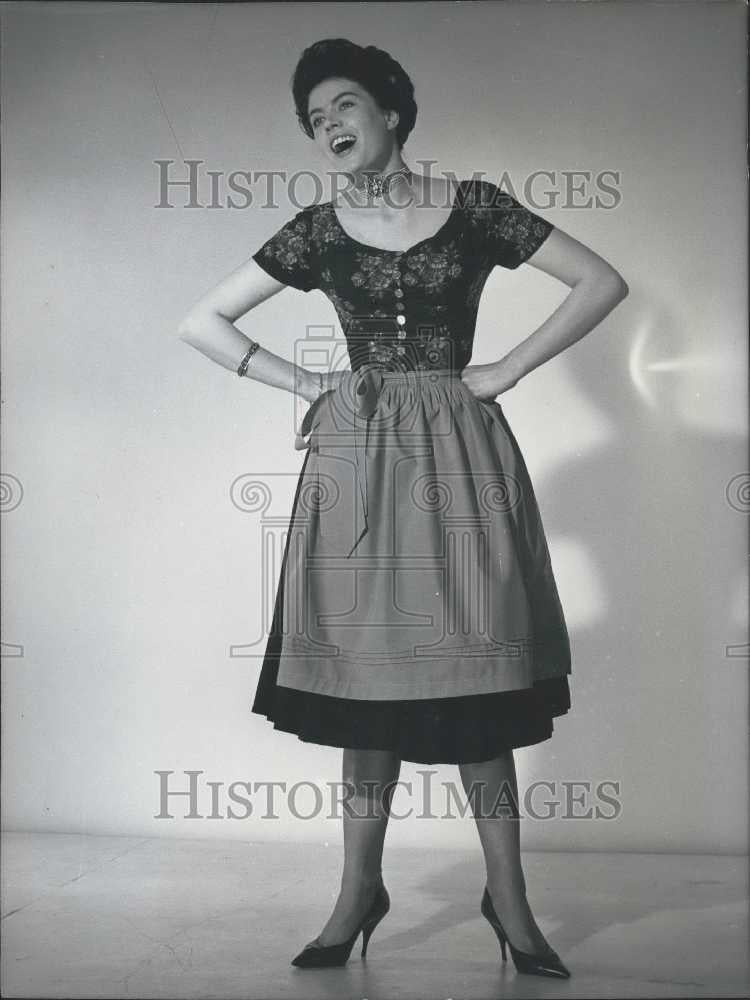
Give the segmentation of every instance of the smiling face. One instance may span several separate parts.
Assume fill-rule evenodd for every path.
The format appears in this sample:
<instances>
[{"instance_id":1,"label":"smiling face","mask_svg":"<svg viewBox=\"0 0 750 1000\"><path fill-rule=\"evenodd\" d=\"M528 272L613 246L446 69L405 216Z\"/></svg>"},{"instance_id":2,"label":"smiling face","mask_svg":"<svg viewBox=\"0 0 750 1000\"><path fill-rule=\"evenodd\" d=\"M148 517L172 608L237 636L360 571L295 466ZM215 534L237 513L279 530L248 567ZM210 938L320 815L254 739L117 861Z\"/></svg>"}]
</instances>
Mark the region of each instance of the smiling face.
<instances>
[{"instance_id":1,"label":"smiling face","mask_svg":"<svg viewBox=\"0 0 750 1000\"><path fill-rule=\"evenodd\" d=\"M322 82L311 90L308 101L308 118L316 144L326 160L336 165L337 169L353 174L366 170L381 171L388 169L393 159L400 159L396 135L398 116L396 111L383 111L369 92L356 82L341 78L332 78Z\"/></svg>"}]
</instances>

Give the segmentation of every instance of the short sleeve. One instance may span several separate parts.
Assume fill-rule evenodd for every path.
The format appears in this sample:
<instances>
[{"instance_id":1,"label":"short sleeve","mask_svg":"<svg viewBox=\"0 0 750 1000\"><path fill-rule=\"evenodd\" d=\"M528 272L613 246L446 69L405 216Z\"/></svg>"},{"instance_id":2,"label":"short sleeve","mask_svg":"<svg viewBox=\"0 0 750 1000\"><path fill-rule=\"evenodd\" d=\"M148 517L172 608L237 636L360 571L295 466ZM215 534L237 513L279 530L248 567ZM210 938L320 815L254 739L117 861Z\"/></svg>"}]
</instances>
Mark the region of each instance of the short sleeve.
<instances>
[{"instance_id":1,"label":"short sleeve","mask_svg":"<svg viewBox=\"0 0 750 1000\"><path fill-rule=\"evenodd\" d=\"M272 277L281 282L302 291L309 292L318 286L314 272L312 245L312 222L309 209L305 209L299 212L261 246L251 257Z\"/></svg>"},{"instance_id":2,"label":"short sleeve","mask_svg":"<svg viewBox=\"0 0 750 1000\"><path fill-rule=\"evenodd\" d=\"M486 252L492 263L510 269L514 269L531 257L547 238L554 228L553 224L530 210L508 193L501 190L489 182L483 182L480 187L479 211L481 219L480 226Z\"/></svg>"}]
</instances>

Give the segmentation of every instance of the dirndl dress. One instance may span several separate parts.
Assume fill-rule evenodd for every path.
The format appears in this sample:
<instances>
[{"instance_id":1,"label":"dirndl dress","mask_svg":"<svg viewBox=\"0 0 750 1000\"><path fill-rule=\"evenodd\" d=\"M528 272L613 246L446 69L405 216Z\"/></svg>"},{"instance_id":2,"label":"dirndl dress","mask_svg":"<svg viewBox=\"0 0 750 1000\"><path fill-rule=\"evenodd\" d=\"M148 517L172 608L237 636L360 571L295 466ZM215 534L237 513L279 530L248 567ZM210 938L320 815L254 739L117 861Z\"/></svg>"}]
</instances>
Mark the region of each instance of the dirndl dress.
<instances>
[{"instance_id":1,"label":"dirndl dress","mask_svg":"<svg viewBox=\"0 0 750 1000\"><path fill-rule=\"evenodd\" d=\"M296 444L307 449L295 492L269 637L251 710L304 742L339 747L387 750L416 763L461 763L487 760L507 750L541 743L553 734L553 719L570 710L570 644L538 504L523 456L499 402L477 399L459 377L470 357L480 293L494 265L512 268L529 258L553 226L486 181L461 181L448 220L435 235L405 251L386 251L356 242L342 227L330 202L304 209L263 245L253 258L276 279L304 291L321 289L337 307L352 367L308 408Z\"/></svg>"}]
</instances>

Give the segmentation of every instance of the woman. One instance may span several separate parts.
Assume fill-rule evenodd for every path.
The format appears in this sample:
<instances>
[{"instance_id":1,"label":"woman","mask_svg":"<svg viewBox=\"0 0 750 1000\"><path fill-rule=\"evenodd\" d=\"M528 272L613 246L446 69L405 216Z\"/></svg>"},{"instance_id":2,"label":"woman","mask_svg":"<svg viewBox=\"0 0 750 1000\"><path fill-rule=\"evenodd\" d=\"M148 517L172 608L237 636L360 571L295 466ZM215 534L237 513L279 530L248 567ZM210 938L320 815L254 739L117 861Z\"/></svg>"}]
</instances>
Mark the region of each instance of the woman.
<instances>
[{"instance_id":1,"label":"woman","mask_svg":"<svg viewBox=\"0 0 750 1000\"><path fill-rule=\"evenodd\" d=\"M567 978L570 974L538 928L527 901L521 862L514 749L550 738L553 718L569 710L570 647L536 501L521 453L496 397L594 328L628 294L624 280L605 260L484 180L449 181L413 173L403 160L403 146L417 119L413 85L400 65L380 49L331 38L309 47L299 61L291 84L299 123L332 173L350 183L347 191L297 213L246 262L194 307L180 327L181 338L230 371L300 394L310 403L298 445L308 448L297 486L271 632L252 710L304 741L343 747L343 779L351 793L343 821L345 856L338 899L324 929L292 962L303 968L344 964L361 930L364 957L370 933L390 907L380 868L390 803L402 759L423 763L457 763L472 804L488 873L480 910L497 933L504 960L508 943L518 971ZM239 331L233 321L287 286L306 291L321 289L334 305L345 333L351 371L315 373L282 360ZM492 364L469 365L480 293L494 265L514 268L525 262L570 286L566 299L532 335ZM508 789L512 791L513 816L486 812Z\"/></svg>"}]
</instances>

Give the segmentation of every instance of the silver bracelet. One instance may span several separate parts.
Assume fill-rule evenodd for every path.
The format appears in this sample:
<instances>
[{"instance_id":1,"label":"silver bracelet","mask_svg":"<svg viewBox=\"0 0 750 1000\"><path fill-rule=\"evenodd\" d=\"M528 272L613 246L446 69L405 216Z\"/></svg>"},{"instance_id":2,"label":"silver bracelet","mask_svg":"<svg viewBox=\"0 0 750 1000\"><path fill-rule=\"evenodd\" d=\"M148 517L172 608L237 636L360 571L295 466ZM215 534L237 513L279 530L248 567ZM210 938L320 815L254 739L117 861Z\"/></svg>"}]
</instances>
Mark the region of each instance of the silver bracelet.
<instances>
[{"instance_id":1,"label":"silver bracelet","mask_svg":"<svg viewBox=\"0 0 750 1000\"><path fill-rule=\"evenodd\" d=\"M242 359L238 367L237 372L238 376L243 377L246 373L249 362L252 356L260 346L260 344L256 342L252 342L250 347Z\"/></svg>"}]
</instances>

